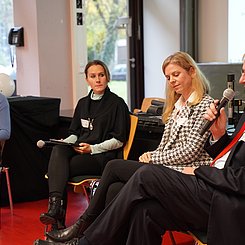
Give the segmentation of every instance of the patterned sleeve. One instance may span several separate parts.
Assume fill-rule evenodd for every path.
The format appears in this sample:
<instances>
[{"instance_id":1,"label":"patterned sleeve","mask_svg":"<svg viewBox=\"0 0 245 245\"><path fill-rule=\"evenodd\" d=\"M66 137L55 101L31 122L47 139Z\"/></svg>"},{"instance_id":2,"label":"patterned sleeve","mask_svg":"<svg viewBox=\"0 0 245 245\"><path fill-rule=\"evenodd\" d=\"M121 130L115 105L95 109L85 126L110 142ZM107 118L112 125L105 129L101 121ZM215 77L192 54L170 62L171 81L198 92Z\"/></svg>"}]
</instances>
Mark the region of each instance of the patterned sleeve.
<instances>
[{"instance_id":1,"label":"patterned sleeve","mask_svg":"<svg viewBox=\"0 0 245 245\"><path fill-rule=\"evenodd\" d=\"M186 120L182 120L182 122L178 125L173 125L173 119L170 118L169 122L166 124L163 136L161 142L156 150L151 152L152 163L157 164L162 164L172 166L182 165L184 166L189 165L200 157L200 155L203 151L204 145L210 133L206 132L202 137L199 132L203 123L203 115L206 111L207 108L213 100L210 96L205 96L201 102L191 108L187 107L185 112L183 112ZM172 131L171 137L169 137L171 129Z\"/></svg>"}]
</instances>

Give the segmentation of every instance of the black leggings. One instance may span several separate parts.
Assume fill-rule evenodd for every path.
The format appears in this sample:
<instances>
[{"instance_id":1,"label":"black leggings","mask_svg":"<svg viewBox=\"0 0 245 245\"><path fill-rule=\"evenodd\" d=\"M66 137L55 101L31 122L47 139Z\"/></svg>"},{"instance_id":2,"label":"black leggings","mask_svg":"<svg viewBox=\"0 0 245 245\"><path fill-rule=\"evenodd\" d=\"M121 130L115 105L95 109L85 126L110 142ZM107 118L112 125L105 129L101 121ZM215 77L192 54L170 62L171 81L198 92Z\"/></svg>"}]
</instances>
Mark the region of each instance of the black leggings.
<instances>
[{"instance_id":1,"label":"black leggings","mask_svg":"<svg viewBox=\"0 0 245 245\"><path fill-rule=\"evenodd\" d=\"M93 154L95 155L87 154L79 154L75 152L73 148L69 146L64 146L58 145L53 148L50 159L48 169L49 192L50 196L54 196L63 197L63 193L65 193L66 188L69 178L80 175L101 175L105 164L106 164L106 160L103 154Z\"/></svg>"}]
</instances>

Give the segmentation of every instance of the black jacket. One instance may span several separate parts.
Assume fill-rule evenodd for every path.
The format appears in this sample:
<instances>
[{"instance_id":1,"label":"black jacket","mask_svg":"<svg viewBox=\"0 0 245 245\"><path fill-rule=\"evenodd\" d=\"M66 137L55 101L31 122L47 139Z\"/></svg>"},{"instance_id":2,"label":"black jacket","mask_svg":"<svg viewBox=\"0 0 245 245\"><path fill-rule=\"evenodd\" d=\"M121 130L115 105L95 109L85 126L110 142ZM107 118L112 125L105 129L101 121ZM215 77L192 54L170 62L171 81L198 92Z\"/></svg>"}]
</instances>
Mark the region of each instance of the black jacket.
<instances>
[{"instance_id":1,"label":"black jacket","mask_svg":"<svg viewBox=\"0 0 245 245\"><path fill-rule=\"evenodd\" d=\"M107 140L114 138L124 143L126 143L129 134L130 126L130 120L128 107L122 98L111 92L108 86L101 100L94 101L91 98L92 89L87 96L80 99L77 104L69 130L69 133L77 136L78 138L77 143L83 142L91 144L98 144ZM107 152L102 153L106 156L107 161L117 157L119 153L123 149L117 149ZM91 128L83 125L82 120L91 122Z\"/></svg>"},{"instance_id":2,"label":"black jacket","mask_svg":"<svg viewBox=\"0 0 245 245\"><path fill-rule=\"evenodd\" d=\"M237 147L233 147L225 164L224 169L211 168L207 166L202 166L195 170L195 175L206 183L214 188L214 192L211 204L208 227L208 245L245 245L245 168L245 143L241 141ZM231 138L227 135L223 136L218 142L211 146L206 146L206 150L213 158L219 154L222 150L235 136L245 122L245 113L243 113L235 131Z\"/></svg>"}]
</instances>

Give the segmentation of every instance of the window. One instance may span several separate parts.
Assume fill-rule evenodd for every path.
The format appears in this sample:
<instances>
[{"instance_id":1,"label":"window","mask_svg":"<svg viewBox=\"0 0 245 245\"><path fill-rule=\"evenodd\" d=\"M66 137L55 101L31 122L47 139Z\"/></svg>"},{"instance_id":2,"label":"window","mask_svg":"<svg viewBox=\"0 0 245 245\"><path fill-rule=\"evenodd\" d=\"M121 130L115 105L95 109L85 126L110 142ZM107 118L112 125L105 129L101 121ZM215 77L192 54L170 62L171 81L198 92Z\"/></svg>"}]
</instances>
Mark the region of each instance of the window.
<instances>
[{"instance_id":1,"label":"window","mask_svg":"<svg viewBox=\"0 0 245 245\"><path fill-rule=\"evenodd\" d=\"M244 26L243 26L245 22L245 1L243 0L229 0L228 11L228 61L232 63L241 62L242 58L242 56L245 52L245 48L244 43L245 37Z\"/></svg>"},{"instance_id":2,"label":"window","mask_svg":"<svg viewBox=\"0 0 245 245\"><path fill-rule=\"evenodd\" d=\"M126 25L124 22L125 18L121 17L128 17L127 6L127 0L107 0L95 1L87 0L85 5L86 9L86 20L87 46L88 60L99 59L103 61L108 65L111 75L111 80L108 86L109 86L112 91L124 99L127 104L128 101L128 88L129 83L127 78L127 40Z\"/></svg>"},{"instance_id":3,"label":"window","mask_svg":"<svg viewBox=\"0 0 245 245\"><path fill-rule=\"evenodd\" d=\"M14 47L10 46L8 43L8 34L11 27L13 27L13 1L11 0L0 0L0 10L1 8L0 15L0 73L5 73L11 76L12 79L16 80L15 73L14 65L15 61L14 56L15 58L15 52Z\"/></svg>"}]
</instances>

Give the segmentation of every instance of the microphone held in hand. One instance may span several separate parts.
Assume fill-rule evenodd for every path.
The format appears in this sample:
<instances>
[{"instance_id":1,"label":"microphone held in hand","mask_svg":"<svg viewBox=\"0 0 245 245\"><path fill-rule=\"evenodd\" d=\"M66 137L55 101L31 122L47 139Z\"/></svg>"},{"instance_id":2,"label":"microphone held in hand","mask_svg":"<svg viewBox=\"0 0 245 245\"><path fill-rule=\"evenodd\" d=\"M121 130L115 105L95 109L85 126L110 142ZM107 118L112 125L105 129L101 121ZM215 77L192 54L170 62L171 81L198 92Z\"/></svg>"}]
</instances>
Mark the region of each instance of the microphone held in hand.
<instances>
[{"instance_id":1,"label":"microphone held in hand","mask_svg":"<svg viewBox=\"0 0 245 245\"><path fill-rule=\"evenodd\" d=\"M234 101L233 99L228 102L228 108L227 112L228 122L229 125L233 124L234 110ZM228 74L227 77L227 88L232 88L230 89L234 90L234 84L235 78L235 74Z\"/></svg>"},{"instance_id":2,"label":"microphone held in hand","mask_svg":"<svg viewBox=\"0 0 245 245\"><path fill-rule=\"evenodd\" d=\"M79 146L79 143L69 143L61 140L51 139L48 141L39 140L37 143L37 145L39 148L43 148L45 145L45 147L48 146L60 145L71 146Z\"/></svg>"},{"instance_id":3,"label":"microphone held in hand","mask_svg":"<svg viewBox=\"0 0 245 245\"><path fill-rule=\"evenodd\" d=\"M216 109L217 109L218 113L216 116L216 119L219 115L219 113L221 108L226 106L228 102L232 100L235 94L235 92L230 88L226 88L228 89L224 90L223 94L223 98L221 99L219 104L218 105ZM199 133L202 137L206 131L209 130L209 129L212 125L214 123L215 119L211 121L207 120L205 120L201 129Z\"/></svg>"}]
</instances>

